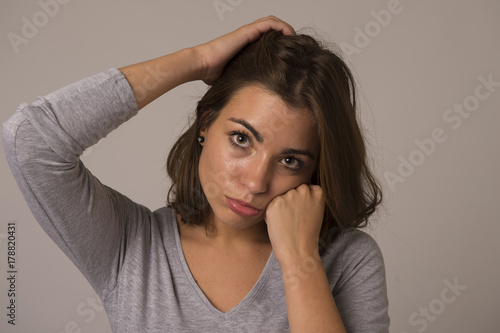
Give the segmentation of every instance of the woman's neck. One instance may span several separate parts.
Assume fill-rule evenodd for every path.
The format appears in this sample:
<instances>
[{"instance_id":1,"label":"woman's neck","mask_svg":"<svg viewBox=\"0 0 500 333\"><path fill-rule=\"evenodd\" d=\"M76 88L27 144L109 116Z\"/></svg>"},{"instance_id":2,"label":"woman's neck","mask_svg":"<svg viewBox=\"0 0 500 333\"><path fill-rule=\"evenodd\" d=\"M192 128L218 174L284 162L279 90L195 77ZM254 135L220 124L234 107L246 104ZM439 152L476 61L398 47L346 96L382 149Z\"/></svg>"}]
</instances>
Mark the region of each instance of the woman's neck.
<instances>
[{"instance_id":1,"label":"woman's neck","mask_svg":"<svg viewBox=\"0 0 500 333\"><path fill-rule=\"evenodd\" d=\"M209 242L214 246L228 248L255 246L265 246L270 244L265 221L262 221L244 229L240 229L228 226L220 222L215 218L207 229L205 226L199 226L185 223L181 221L180 216L177 217L181 237L187 238L203 242Z\"/></svg>"}]
</instances>

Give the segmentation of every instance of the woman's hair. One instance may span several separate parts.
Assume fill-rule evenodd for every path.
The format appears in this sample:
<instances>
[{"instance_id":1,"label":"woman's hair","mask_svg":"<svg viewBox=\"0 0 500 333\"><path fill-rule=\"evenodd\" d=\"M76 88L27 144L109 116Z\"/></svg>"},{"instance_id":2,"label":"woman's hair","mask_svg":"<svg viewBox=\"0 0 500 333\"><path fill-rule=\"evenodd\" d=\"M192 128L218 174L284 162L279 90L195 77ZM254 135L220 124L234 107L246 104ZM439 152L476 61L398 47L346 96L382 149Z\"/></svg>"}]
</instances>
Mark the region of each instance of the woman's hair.
<instances>
[{"instance_id":1,"label":"woman's hair","mask_svg":"<svg viewBox=\"0 0 500 333\"><path fill-rule=\"evenodd\" d=\"M320 236L320 249L331 241L332 231L345 228L366 226L369 217L381 202L382 194L380 187L369 169L365 145L356 114L356 90L353 75L342 59L336 54L308 35L286 36L276 30L263 34L261 38L242 49L226 66L224 71L197 104L195 121L173 146L167 161L167 171L172 181L168 196L168 205L176 210L186 223L209 226L211 210L200 183L198 169L201 147L197 139L202 128L208 128L231 98L239 89L252 85L258 85L277 95L291 108L307 108L313 112L320 140L320 151L317 168L312 177L312 184L321 185L326 201L324 219Z\"/></svg>"}]
</instances>

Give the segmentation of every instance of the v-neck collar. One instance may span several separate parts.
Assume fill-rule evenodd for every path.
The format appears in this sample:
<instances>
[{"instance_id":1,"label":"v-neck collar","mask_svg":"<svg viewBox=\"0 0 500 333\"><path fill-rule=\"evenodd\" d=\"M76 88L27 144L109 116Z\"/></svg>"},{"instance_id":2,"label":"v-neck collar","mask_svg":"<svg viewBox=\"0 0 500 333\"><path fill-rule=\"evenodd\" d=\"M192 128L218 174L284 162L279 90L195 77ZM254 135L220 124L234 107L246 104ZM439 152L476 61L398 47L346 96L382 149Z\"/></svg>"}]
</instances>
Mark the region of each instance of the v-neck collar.
<instances>
[{"instance_id":1,"label":"v-neck collar","mask_svg":"<svg viewBox=\"0 0 500 333\"><path fill-rule=\"evenodd\" d=\"M236 305L227 312L223 312L214 307L203 292L196 282L190 271L182 248L175 210L172 210L172 220L177 250L180 262L187 278L195 292L197 293L202 301L211 312L223 319L227 319L237 313L251 304L260 293L274 267L277 263L272 250L266 263L258 279L252 288L244 298Z\"/></svg>"}]
</instances>

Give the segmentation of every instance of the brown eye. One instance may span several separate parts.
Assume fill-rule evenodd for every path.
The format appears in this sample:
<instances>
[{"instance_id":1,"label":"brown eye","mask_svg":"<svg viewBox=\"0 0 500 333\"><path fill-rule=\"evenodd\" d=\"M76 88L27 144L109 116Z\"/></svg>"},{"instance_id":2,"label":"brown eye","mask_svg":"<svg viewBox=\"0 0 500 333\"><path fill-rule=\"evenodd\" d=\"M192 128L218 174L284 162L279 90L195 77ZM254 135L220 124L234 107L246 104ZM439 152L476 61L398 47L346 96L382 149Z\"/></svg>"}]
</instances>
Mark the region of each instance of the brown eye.
<instances>
[{"instance_id":1,"label":"brown eye","mask_svg":"<svg viewBox=\"0 0 500 333\"><path fill-rule=\"evenodd\" d=\"M247 142L247 138L241 135L238 135L236 139L238 143L243 145Z\"/></svg>"},{"instance_id":2,"label":"brown eye","mask_svg":"<svg viewBox=\"0 0 500 333\"><path fill-rule=\"evenodd\" d=\"M233 143L242 148L246 148L250 147L250 141L248 137L246 135L242 134L234 134L233 136L232 134L232 139Z\"/></svg>"},{"instance_id":3,"label":"brown eye","mask_svg":"<svg viewBox=\"0 0 500 333\"><path fill-rule=\"evenodd\" d=\"M290 169L296 170L301 168L302 167L302 163L297 159L293 157L284 157L280 162L286 167Z\"/></svg>"}]
</instances>

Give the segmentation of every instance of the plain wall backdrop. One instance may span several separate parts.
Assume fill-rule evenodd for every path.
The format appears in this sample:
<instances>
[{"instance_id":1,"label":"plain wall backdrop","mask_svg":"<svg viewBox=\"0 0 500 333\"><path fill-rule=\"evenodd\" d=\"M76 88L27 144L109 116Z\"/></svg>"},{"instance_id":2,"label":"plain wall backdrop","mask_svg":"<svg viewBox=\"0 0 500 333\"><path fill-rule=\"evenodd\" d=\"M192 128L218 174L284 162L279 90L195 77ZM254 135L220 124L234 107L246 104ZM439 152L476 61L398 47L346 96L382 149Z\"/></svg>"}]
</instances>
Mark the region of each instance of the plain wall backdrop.
<instances>
[{"instance_id":1,"label":"plain wall backdrop","mask_svg":"<svg viewBox=\"0 0 500 333\"><path fill-rule=\"evenodd\" d=\"M316 29L322 38L342 47L361 87L360 112L376 174L385 188L385 206L367 231L377 240L385 257L390 305L391 333L438 332L499 332L498 316L500 309L500 261L499 256L500 156L500 63L500 2L494 0L460 1L378 0L374 1L278 0L130 1L36 0L4 1L0 3L0 122L5 122L22 102L30 102L58 88L112 67L119 67L156 57L207 41L261 17L273 14L289 22L297 29L305 27ZM36 223L18 189L2 153L0 163L0 332L111 332L106 316L88 283ZM165 204L168 183L164 166L169 149L186 125L197 100L207 88L202 82L195 82L178 87L150 105L95 146L87 150L82 158L89 169L103 182L153 210ZM16 326L8 324L7 224L16 222Z\"/></svg>"}]
</instances>

